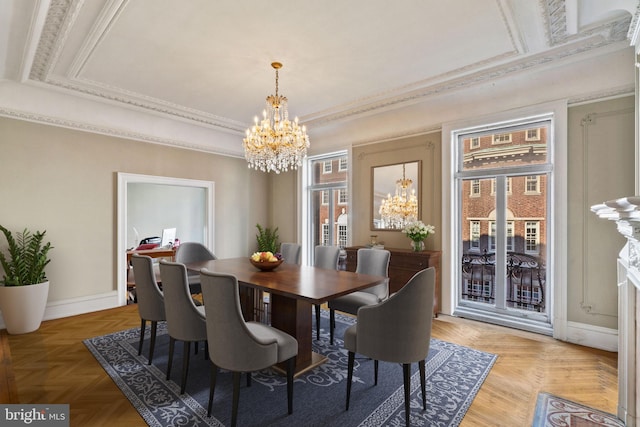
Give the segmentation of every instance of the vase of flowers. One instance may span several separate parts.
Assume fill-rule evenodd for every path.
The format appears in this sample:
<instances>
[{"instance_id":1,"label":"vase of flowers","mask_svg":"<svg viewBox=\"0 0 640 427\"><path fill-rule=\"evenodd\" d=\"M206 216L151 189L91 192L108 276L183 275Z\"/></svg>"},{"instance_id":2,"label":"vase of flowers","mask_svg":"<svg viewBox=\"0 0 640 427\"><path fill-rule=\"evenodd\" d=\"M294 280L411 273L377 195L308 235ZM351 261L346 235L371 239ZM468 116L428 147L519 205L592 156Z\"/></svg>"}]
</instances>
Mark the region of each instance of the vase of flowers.
<instances>
[{"instance_id":1,"label":"vase of flowers","mask_svg":"<svg viewBox=\"0 0 640 427\"><path fill-rule=\"evenodd\" d=\"M424 250L424 240L431 234L435 233L435 227L429 224L425 224L421 221L409 222L411 223L406 224L402 231L404 233L411 239L411 245L413 250L417 252Z\"/></svg>"}]
</instances>

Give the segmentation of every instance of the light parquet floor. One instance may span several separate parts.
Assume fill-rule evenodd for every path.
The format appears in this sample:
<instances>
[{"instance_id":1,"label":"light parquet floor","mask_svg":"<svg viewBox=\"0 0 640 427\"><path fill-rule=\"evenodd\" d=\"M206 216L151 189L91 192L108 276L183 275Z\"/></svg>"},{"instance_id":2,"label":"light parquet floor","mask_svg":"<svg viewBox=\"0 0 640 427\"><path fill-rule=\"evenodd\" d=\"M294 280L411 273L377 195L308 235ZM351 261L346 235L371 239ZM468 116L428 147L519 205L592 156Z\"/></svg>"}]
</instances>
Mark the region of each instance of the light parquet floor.
<instances>
[{"instance_id":1,"label":"light parquet floor","mask_svg":"<svg viewBox=\"0 0 640 427\"><path fill-rule=\"evenodd\" d=\"M433 337L499 355L498 359L460 426L530 426L538 393L544 391L614 414L617 403L617 354L560 342L548 337L441 315L433 324ZM82 343L83 339L139 326L139 319L135 305L45 322L38 331L30 334L9 336L13 370L17 384L20 403L70 403L72 426L145 426L144 421Z\"/></svg>"}]
</instances>

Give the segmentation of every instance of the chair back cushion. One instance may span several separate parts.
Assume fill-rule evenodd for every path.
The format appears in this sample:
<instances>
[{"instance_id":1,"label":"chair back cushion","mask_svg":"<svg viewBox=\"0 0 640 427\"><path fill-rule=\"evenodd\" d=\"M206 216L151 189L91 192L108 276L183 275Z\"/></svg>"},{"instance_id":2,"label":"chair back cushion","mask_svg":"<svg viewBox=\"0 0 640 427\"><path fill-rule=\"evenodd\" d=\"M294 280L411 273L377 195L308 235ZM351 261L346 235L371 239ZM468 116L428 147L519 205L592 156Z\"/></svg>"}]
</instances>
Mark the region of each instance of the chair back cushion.
<instances>
[{"instance_id":1,"label":"chair back cushion","mask_svg":"<svg viewBox=\"0 0 640 427\"><path fill-rule=\"evenodd\" d=\"M216 257L207 247L200 243L196 242L183 242L176 251L175 257L175 261L184 264L192 262L206 261L209 260L215 260Z\"/></svg>"},{"instance_id":2,"label":"chair back cushion","mask_svg":"<svg viewBox=\"0 0 640 427\"><path fill-rule=\"evenodd\" d=\"M417 273L408 281L406 285L388 299L378 304L360 308L358 312L357 324L349 328L345 334L345 346L348 350L356 352L375 359L398 363L412 363L426 358L428 354L431 334L432 318L435 287L435 269L431 267Z\"/></svg>"},{"instance_id":3,"label":"chair back cushion","mask_svg":"<svg viewBox=\"0 0 640 427\"><path fill-rule=\"evenodd\" d=\"M390 257L390 252L387 250L362 248L357 251L357 262L356 273L358 273L388 277L388 269ZM380 302L388 297L388 278L385 283L362 290L362 292L367 292L376 295Z\"/></svg>"},{"instance_id":4,"label":"chair back cushion","mask_svg":"<svg viewBox=\"0 0 640 427\"><path fill-rule=\"evenodd\" d=\"M196 306L192 298L189 290L186 267L181 263L171 262L164 260L160 260L160 271L165 299L165 308L168 334L175 339L186 341L202 341L206 340L206 325L205 318Z\"/></svg>"},{"instance_id":5,"label":"chair back cushion","mask_svg":"<svg viewBox=\"0 0 640 427\"><path fill-rule=\"evenodd\" d=\"M280 250L282 257L285 263L290 264L300 264L301 260L301 245L294 243L282 243Z\"/></svg>"},{"instance_id":6,"label":"chair back cushion","mask_svg":"<svg viewBox=\"0 0 640 427\"><path fill-rule=\"evenodd\" d=\"M214 273L204 269L201 272L201 281L204 305L207 315L207 332L210 358L213 363L221 368L234 371L249 372L265 368L278 362L278 345L276 339L271 337L263 339L251 333L243 317L240 304L238 283L236 277L232 275Z\"/></svg>"},{"instance_id":7,"label":"chair back cushion","mask_svg":"<svg viewBox=\"0 0 640 427\"><path fill-rule=\"evenodd\" d=\"M166 319L165 314L164 297L158 286L153 268L153 261L151 257L133 254L131 258L133 269L135 284L138 310L141 318L150 321L161 321Z\"/></svg>"},{"instance_id":8,"label":"chair back cushion","mask_svg":"<svg viewBox=\"0 0 640 427\"><path fill-rule=\"evenodd\" d=\"M327 269L331 269L335 270L338 269L338 264L340 252L340 248L337 246L326 246L320 245L315 247L314 252L314 266L317 267Z\"/></svg>"}]
</instances>

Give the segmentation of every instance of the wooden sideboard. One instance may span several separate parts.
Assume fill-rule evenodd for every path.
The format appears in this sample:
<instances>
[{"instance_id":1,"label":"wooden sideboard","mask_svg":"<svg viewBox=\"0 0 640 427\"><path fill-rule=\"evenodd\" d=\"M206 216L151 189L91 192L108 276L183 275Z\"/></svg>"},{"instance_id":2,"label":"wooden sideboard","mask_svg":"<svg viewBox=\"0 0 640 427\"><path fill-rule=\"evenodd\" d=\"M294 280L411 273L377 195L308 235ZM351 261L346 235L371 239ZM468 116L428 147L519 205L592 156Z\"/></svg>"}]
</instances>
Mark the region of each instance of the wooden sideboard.
<instances>
[{"instance_id":1,"label":"wooden sideboard","mask_svg":"<svg viewBox=\"0 0 640 427\"><path fill-rule=\"evenodd\" d=\"M412 276L419 271L431 267L435 267L436 273L436 283L434 303L434 318L440 310L440 251L429 251L415 252L410 249L384 248L391 253L389 267L389 292L392 293L396 292L405 285ZM344 248L347 254L346 261L346 271L355 271L357 263L357 252L362 246Z\"/></svg>"}]
</instances>

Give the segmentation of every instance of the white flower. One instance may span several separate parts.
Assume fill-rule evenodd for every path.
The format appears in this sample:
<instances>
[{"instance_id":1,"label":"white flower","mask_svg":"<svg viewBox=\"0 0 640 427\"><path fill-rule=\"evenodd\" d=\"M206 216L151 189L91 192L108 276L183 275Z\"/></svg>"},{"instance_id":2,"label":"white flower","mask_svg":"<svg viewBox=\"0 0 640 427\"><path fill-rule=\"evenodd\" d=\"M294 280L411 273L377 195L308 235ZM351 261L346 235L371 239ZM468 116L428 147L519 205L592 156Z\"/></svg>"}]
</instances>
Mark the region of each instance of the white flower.
<instances>
[{"instance_id":1,"label":"white flower","mask_svg":"<svg viewBox=\"0 0 640 427\"><path fill-rule=\"evenodd\" d=\"M402 231L402 232L406 234L411 240L416 241L421 241L427 238L431 234L435 234L435 227L429 224L425 224L421 221L417 221L406 224Z\"/></svg>"}]
</instances>

